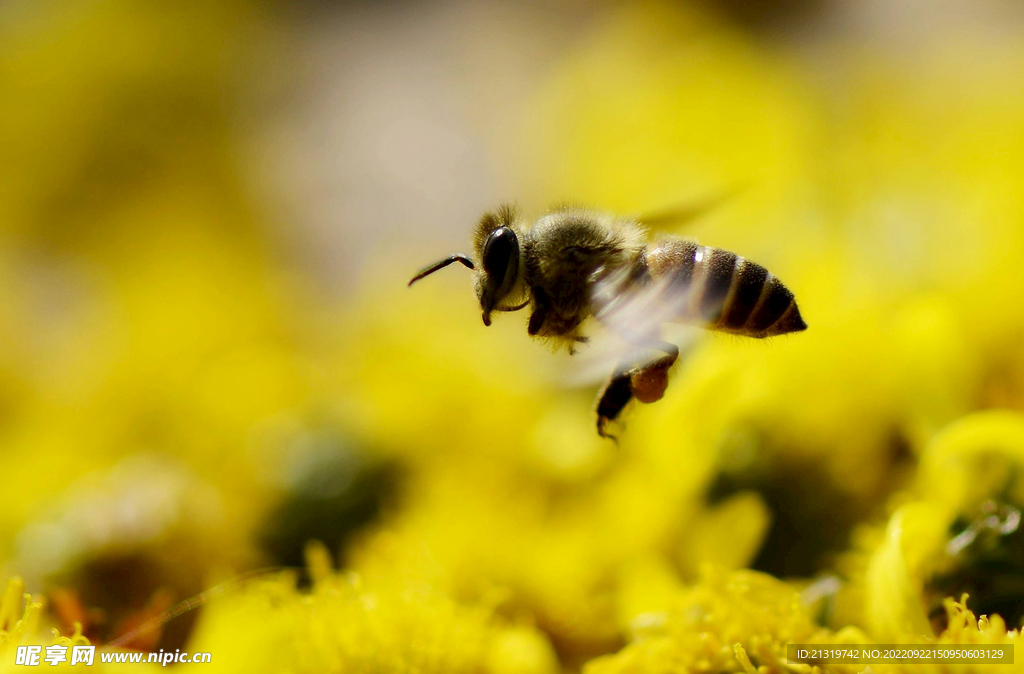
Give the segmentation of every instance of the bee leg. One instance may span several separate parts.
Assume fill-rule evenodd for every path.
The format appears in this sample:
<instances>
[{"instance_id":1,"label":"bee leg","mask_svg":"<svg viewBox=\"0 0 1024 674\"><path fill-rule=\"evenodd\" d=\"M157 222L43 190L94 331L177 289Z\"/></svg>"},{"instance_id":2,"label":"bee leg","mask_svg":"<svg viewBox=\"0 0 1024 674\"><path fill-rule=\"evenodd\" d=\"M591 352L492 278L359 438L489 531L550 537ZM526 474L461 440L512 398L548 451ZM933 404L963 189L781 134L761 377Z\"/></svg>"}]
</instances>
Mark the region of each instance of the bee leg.
<instances>
[{"instance_id":1,"label":"bee leg","mask_svg":"<svg viewBox=\"0 0 1024 674\"><path fill-rule=\"evenodd\" d=\"M535 300L535 306L530 316L528 324L528 334L533 337L540 332L546 322L548 314L550 310L550 302L545 293L539 288L533 288L532 290Z\"/></svg>"},{"instance_id":2,"label":"bee leg","mask_svg":"<svg viewBox=\"0 0 1024 674\"><path fill-rule=\"evenodd\" d=\"M672 365L678 360L679 350L675 345L659 341L657 348L665 352L664 356L637 364L635 360L618 367L600 391L596 408L598 433L601 437L616 438L605 431L608 423L615 421L631 400L635 399L643 403L653 403L662 398L668 384L668 372Z\"/></svg>"},{"instance_id":3,"label":"bee leg","mask_svg":"<svg viewBox=\"0 0 1024 674\"><path fill-rule=\"evenodd\" d=\"M662 398L668 384L668 371L677 360L679 355L679 349L675 345L663 342L658 344L658 348L665 351L665 355L657 359L636 367L627 372L630 376L630 388L634 397L642 403L653 403Z\"/></svg>"},{"instance_id":4,"label":"bee leg","mask_svg":"<svg viewBox=\"0 0 1024 674\"><path fill-rule=\"evenodd\" d=\"M589 342L589 338L585 336L573 336L572 339L574 343L569 345L568 351L569 355L575 355L576 351L575 344L577 343L581 344L585 344Z\"/></svg>"},{"instance_id":5,"label":"bee leg","mask_svg":"<svg viewBox=\"0 0 1024 674\"><path fill-rule=\"evenodd\" d=\"M608 380L599 393L596 407L597 419L597 430L600 437L617 440L616 436L607 433L605 428L608 423L616 420L626 406L633 398L629 373L620 373L616 372Z\"/></svg>"}]
</instances>

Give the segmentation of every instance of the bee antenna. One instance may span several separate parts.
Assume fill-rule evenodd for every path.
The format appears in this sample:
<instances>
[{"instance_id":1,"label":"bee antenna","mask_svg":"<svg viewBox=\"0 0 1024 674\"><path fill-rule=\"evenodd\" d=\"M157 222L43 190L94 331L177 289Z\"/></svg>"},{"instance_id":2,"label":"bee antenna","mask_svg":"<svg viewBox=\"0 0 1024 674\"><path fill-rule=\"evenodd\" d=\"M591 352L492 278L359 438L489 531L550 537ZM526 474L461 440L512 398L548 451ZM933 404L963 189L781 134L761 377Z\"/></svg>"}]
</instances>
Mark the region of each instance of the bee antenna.
<instances>
[{"instance_id":1,"label":"bee antenna","mask_svg":"<svg viewBox=\"0 0 1024 674\"><path fill-rule=\"evenodd\" d=\"M472 259L465 255L460 253L456 253L438 262L431 265L422 271L409 281L408 286L410 286L417 281L455 262L459 262L470 269L475 269Z\"/></svg>"}]
</instances>

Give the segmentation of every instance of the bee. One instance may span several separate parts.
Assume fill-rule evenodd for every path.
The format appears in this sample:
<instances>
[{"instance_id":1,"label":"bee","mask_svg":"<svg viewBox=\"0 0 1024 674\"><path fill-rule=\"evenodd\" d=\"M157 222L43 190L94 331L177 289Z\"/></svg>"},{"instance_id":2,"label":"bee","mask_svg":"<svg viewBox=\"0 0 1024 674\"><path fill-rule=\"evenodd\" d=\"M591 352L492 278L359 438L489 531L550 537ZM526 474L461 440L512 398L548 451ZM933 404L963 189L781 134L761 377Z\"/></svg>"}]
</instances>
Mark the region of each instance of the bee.
<instances>
[{"instance_id":1,"label":"bee","mask_svg":"<svg viewBox=\"0 0 1024 674\"><path fill-rule=\"evenodd\" d=\"M530 336L550 340L574 353L575 345L589 341L581 332L585 320L593 316L635 349L620 361L599 392L596 407L598 435L611 438L606 429L632 400L650 404L662 398L668 383L668 369L679 359L679 346L658 339L662 323L681 322L717 331L760 339L807 329L792 292L767 269L732 252L703 245L689 239L669 236L648 243L646 230L639 221L572 207L558 208L529 226L511 204L483 214L473 235L474 257L456 253L431 265L412 278L408 286L457 261L473 271L473 281L485 326L490 326L492 313L530 309L527 331Z\"/></svg>"}]
</instances>

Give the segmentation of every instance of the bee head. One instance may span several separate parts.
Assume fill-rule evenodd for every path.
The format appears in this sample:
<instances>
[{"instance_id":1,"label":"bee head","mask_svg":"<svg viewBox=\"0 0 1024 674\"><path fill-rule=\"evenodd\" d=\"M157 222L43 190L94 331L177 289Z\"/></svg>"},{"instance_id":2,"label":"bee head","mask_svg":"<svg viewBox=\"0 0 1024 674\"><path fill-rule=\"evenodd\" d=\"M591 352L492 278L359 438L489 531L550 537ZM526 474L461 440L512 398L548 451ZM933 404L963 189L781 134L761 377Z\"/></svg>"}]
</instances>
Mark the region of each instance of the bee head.
<instances>
[{"instance_id":1,"label":"bee head","mask_svg":"<svg viewBox=\"0 0 1024 674\"><path fill-rule=\"evenodd\" d=\"M513 206L504 205L494 212L484 213L475 233L475 247L476 257L481 263L475 274L475 288L482 311L484 324L490 326L490 312L513 309L510 305L524 294L525 284L521 282L520 226Z\"/></svg>"},{"instance_id":2,"label":"bee head","mask_svg":"<svg viewBox=\"0 0 1024 674\"><path fill-rule=\"evenodd\" d=\"M485 213L477 226L474 237L475 257L478 262L463 254L456 253L429 266L419 273L409 282L410 286L417 281L455 262L459 262L474 272L474 285L483 314L483 323L489 327L491 311L509 311L523 308L525 303L515 305L516 300L522 299L527 292L521 271L522 257L520 253L520 234L522 230L513 206L503 205L494 212Z\"/></svg>"}]
</instances>

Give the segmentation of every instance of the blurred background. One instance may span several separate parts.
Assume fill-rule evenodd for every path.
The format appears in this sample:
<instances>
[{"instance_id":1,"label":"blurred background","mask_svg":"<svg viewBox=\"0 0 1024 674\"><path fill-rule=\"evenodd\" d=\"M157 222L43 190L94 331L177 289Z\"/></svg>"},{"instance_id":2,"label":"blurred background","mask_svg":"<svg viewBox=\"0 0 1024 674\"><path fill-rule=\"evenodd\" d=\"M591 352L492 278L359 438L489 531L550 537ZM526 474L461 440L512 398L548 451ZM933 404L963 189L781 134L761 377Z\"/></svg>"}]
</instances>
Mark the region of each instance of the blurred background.
<instances>
[{"instance_id":1,"label":"blurred background","mask_svg":"<svg viewBox=\"0 0 1024 674\"><path fill-rule=\"evenodd\" d=\"M420 671L610 671L643 646L638 625L672 623L671 604L711 569L765 572L799 592L814 629L856 628L873 638L944 633L943 599L969 592L968 608L1020 625L1024 595L1016 530L990 524L1023 504L1024 412L1024 6L1008 0L709 2L211 2L6 0L0 7L0 554L4 571L44 600L41 623L104 645L188 596L255 568L295 567L289 598L334 579L354 595L323 614L358 616L329 631L316 611L300 620L252 597L206 606L132 638L135 649L202 647L224 669L274 669L266 653L236 644L270 637L323 655L309 671L404 671L396 663L419 663ZM466 273L453 267L408 291L406 281L420 267L468 245L481 212L511 199L531 218L566 200L626 215L703 202L728 193L680 233L762 262L794 290L810 330L766 343L709 335L679 367L664 401L630 411L619 446L597 439L591 414L597 385L572 385L573 362L530 340L518 313L484 329ZM982 548L948 544L967 530Z\"/></svg>"}]
</instances>

